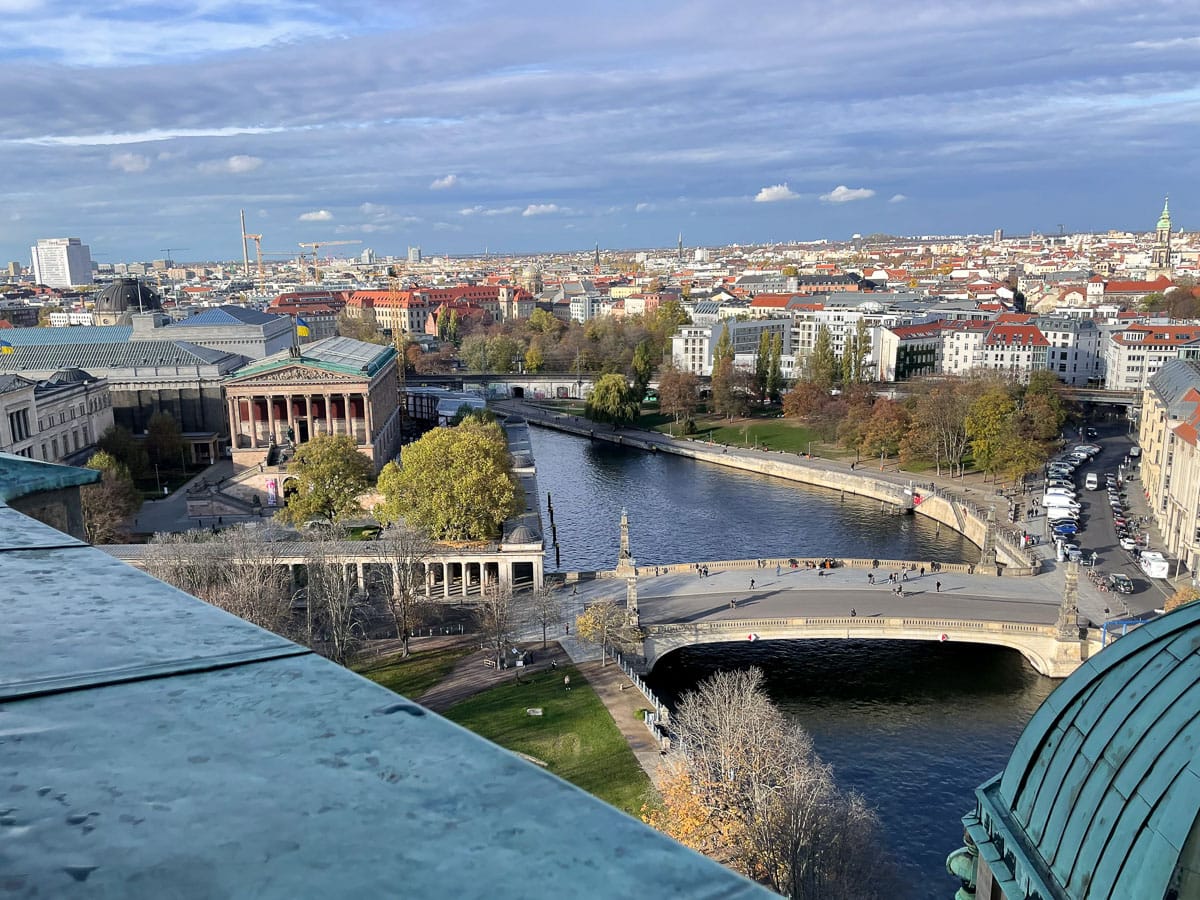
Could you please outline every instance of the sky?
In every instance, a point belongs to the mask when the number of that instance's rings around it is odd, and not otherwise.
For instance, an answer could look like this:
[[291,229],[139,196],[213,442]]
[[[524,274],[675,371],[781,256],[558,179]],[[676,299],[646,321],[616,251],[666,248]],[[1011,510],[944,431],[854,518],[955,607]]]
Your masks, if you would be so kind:
[[239,209],[268,252],[296,253],[298,241],[362,241],[321,252],[403,254],[409,245],[437,253],[510,253],[673,246],[680,232],[687,246],[834,239],[877,232],[900,234],[1152,230],[1168,193],[1177,226],[1200,228],[1200,5],[1193,0],[953,0],[677,0],[580,3],[466,0],[91,0],[0,0],[0,261],[24,260],[38,237],[80,237],[99,263],[172,258],[191,261],[241,258]]

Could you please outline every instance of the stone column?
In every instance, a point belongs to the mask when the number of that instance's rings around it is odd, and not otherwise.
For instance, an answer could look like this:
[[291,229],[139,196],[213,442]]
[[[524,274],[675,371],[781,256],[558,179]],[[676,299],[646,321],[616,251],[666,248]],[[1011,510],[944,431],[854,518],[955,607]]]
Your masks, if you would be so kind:
[[237,437],[240,431],[238,417],[238,403],[236,399],[227,396],[227,410],[229,417],[229,426],[231,446],[235,449],[238,447],[238,442]]
[[293,409],[294,395],[288,394],[286,397],[287,408],[286,406],[286,421],[287,427],[292,429],[293,435],[297,434],[294,420]]
[[325,434],[333,435],[331,404],[331,395],[327,393],[323,395],[324,405],[324,410]]
[[273,442],[277,443],[276,438],[273,402],[273,398],[269,393],[266,397],[267,408],[268,436],[268,445]]
[[498,564],[499,586],[501,591],[511,590],[513,580],[512,575],[511,562],[507,560],[500,560]]
[[306,430],[310,440],[314,436],[312,409],[312,398],[311,394],[305,394],[305,412],[307,425]]
[[451,595],[449,572],[450,574],[449,562],[442,563],[443,579],[443,595],[444,599],[449,599]]
[[354,432],[352,422],[350,400],[350,394],[343,392],[342,396],[344,407],[344,413],[343,418],[345,430],[345,434],[353,436]]
[[433,571],[431,563],[427,563],[425,567],[425,595],[427,599],[431,599],[432,597]]
[[373,443],[372,434],[373,436],[373,419],[371,411],[371,406],[369,392],[363,394],[364,419],[366,436],[366,443],[370,444]]
[[468,572],[469,563],[465,561],[461,563],[461,571],[462,575],[461,582],[461,589],[460,593],[463,598],[468,596],[469,579]]
[[249,421],[249,426],[252,448],[256,449],[260,449],[261,443],[259,438],[257,425],[258,421],[257,416],[257,397],[252,395],[245,399],[248,405]]
[[1064,591],[1056,624],[1057,634],[1057,641],[1079,641],[1078,610],[1078,588],[1079,562],[1068,562],[1066,567]]

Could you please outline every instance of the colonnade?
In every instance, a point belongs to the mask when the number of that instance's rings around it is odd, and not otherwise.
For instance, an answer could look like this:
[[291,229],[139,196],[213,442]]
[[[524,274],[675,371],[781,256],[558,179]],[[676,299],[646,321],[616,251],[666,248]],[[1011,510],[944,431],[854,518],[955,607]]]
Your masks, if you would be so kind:
[[[493,555],[488,558],[431,559],[417,565],[422,574],[417,579],[424,583],[424,596],[431,600],[437,599],[450,600],[478,595],[496,585],[501,591],[527,588],[540,589],[543,583],[543,568],[540,556],[531,554],[526,558],[509,558]],[[363,558],[359,560],[342,559],[348,568],[351,580],[360,587],[373,593],[389,592],[395,584],[393,564],[381,559]],[[293,577],[297,584],[301,583],[294,570]],[[297,562],[292,564],[294,568],[304,564]]]
[[[369,397],[363,392],[336,392],[324,391],[318,394],[306,393],[234,395],[227,398],[229,419],[235,449],[266,449],[271,443],[284,444],[288,428],[292,429],[297,444],[318,434],[338,435],[345,434],[354,437],[356,444],[363,446],[370,444],[373,426]],[[283,404],[282,415],[276,408]]]

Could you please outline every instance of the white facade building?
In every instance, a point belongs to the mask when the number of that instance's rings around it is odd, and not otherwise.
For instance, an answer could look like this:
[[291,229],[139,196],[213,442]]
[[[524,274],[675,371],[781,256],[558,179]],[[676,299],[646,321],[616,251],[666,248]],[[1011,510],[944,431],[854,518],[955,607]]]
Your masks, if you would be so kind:
[[759,319],[749,321],[723,320],[709,327],[684,325],[672,339],[672,362],[678,369],[702,376],[712,375],[713,366],[713,352],[724,331],[728,328],[737,365],[739,356],[753,368],[762,333],[766,333],[772,341],[777,334],[781,339],[781,357],[792,356],[791,319]]
[[1169,326],[1135,325],[1112,333],[1105,349],[1105,387],[1111,390],[1144,391],[1153,376],[1167,360],[1180,357],[1182,349],[1200,347],[1200,325],[1173,325]]
[[82,244],[79,238],[40,239],[31,251],[33,274],[36,283],[50,287],[65,288],[93,283],[92,264],[89,247]]
[[992,327],[992,322],[973,322],[963,321],[954,323],[955,327],[945,329],[944,336],[942,358],[942,370],[944,374],[959,375],[966,375],[983,364],[983,347],[987,336]]
[[1068,385],[1086,387],[1089,383],[1096,384],[1103,380],[1104,374],[1103,332],[1093,320],[1056,316],[1036,319],[1034,322],[1048,341],[1046,368]]

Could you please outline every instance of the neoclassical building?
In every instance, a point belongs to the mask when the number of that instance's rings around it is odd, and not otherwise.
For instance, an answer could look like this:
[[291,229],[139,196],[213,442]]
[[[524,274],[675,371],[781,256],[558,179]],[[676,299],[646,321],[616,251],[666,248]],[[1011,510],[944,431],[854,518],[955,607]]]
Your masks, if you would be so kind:
[[351,435],[363,453],[372,459],[377,471],[398,452],[400,435],[399,385],[396,349],[342,337],[331,337],[280,352],[237,370],[225,384],[233,462],[238,469],[276,461],[271,450],[304,443],[317,434]]

